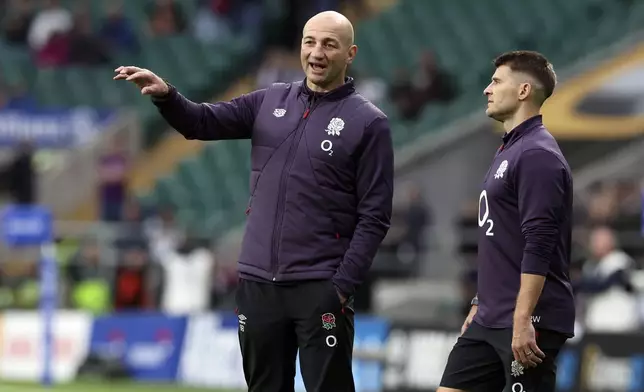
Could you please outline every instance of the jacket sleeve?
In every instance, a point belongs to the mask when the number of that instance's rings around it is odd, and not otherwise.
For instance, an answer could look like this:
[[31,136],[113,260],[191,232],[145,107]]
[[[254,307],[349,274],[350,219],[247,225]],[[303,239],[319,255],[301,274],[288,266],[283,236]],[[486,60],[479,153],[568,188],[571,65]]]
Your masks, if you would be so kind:
[[386,118],[382,117],[377,119],[366,128],[362,143],[357,154],[356,196],[358,201],[357,210],[357,224],[348,249],[333,279],[333,283],[342,294],[348,297],[352,296],[366,277],[377,251],[389,228],[392,210],[393,186],[393,150],[390,127]]
[[187,139],[205,140],[247,139],[251,137],[254,122],[264,97],[265,90],[258,90],[240,96],[231,100],[214,103],[196,103],[182,96],[175,87],[169,84],[170,89],[168,95],[163,98],[153,98],[152,101],[167,122]]
[[521,266],[522,273],[541,275],[545,276],[549,270],[549,266],[555,253],[555,248],[559,241],[560,235],[559,231],[561,219],[568,215],[566,194],[568,186],[567,173],[563,164],[553,153],[539,149],[525,151],[521,156],[517,165],[515,177],[521,226],[521,230],[525,240],[525,244]]

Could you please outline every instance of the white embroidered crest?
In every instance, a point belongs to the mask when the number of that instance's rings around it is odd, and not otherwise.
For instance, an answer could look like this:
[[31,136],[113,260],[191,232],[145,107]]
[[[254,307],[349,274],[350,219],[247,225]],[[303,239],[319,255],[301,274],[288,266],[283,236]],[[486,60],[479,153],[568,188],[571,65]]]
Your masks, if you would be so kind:
[[511,375],[514,377],[518,377],[524,374],[524,369],[523,365],[516,360],[513,360],[511,364]]
[[334,136],[332,135],[340,136],[341,129],[342,131],[343,129],[345,124],[343,120],[339,118],[333,118],[327,127],[326,131],[329,135]]
[[274,116],[279,118],[284,116],[286,114],[286,110],[284,109],[275,109],[273,113]]
[[506,160],[504,160],[500,165],[497,170],[494,176],[495,179],[503,178],[504,174],[507,169],[508,165],[508,161]]

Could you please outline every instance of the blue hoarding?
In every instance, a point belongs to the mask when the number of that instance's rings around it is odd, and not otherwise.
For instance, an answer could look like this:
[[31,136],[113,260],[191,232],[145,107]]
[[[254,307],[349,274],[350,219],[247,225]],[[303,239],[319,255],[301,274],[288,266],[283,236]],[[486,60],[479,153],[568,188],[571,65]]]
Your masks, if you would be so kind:
[[91,141],[115,119],[114,112],[105,110],[99,110],[91,108],[75,108],[64,110],[43,109],[39,110],[0,110],[0,146],[13,146],[27,139],[40,148],[70,148],[82,145]]
[[119,314],[111,316],[99,317],[94,322],[90,344],[90,352],[99,355],[120,358],[134,379],[142,381],[174,381],[177,376],[177,372],[186,330],[187,319],[183,317],[175,317],[158,314],[134,313],[132,314]]

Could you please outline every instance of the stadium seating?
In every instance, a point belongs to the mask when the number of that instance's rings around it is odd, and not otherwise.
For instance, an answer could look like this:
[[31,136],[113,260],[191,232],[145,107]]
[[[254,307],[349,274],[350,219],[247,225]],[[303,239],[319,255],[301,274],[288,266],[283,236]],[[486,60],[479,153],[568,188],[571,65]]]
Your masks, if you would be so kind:
[[[135,64],[152,69],[176,85],[183,92],[196,99],[206,99],[216,92],[221,93],[233,82],[249,70],[252,64],[249,60],[261,50],[261,45],[251,45],[250,40],[243,36],[218,45],[202,43],[191,35],[189,22],[187,32],[181,35],[157,38],[148,38],[143,27],[147,22],[146,8],[149,1],[124,1],[124,12],[134,26],[138,26],[141,51],[135,54],[125,53],[112,53],[111,64],[101,67],[72,67],[37,69],[28,48],[5,45],[0,39],[0,73],[7,84],[27,87],[40,104],[47,107],[91,106],[102,108],[121,107],[124,103],[141,115],[145,130],[144,141],[148,146],[157,141],[166,127],[162,126],[154,108],[136,90],[112,83],[113,70],[117,64]],[[95,26],[100,26],[105,10],[105,2],[101,0],[90,0],[87,5]],[[266,0],[267,29],[281,17],[280,0]],[[182,0],[177,2],[182,8],[187,20],[191,20],[197,12],[198,0]],[[75,0],[67,0],[62,3],[72,9],[77,5]]]
[[[361,50],[354,65],[358,72],[367,71],[370,75],[390,81],[395,70],[400,67],[415,68],[419,53],[427,48],[433,50],[440,64],[456,76],[461,94],[449,104],[428,104],[417,123],[401,121],[391,103],[385,102],[382,107],[392,120],[394,145],[399,147],[412,142],[421,135],[438,130],[442,124],[474,110],[483,101],[480,95],[489,78],[492,68],[490,60],[503,51],[522,48],[543,51],[560,69],[585,53],[610,43],[628,33],[644,26],[644,7],[642,3],[629,1],[607,2],[596,0],[573,0],[562,3],[556,0],[530,0],[520,6],[514,0],[492,0],[485,2],[473,2],[466,0],[431,1],[401,0],[394,6],[357,26],[357,43]],[[173,175],[160,180],[148,200],[165,202],[180,206],[183,222],[210,233],[224,231],[243,222],[248,188],[246,183],[238,180],[248,178],[249,141],[208,143],[202,155],[181,165]],[[524,18],[527,6],[533,17]]]

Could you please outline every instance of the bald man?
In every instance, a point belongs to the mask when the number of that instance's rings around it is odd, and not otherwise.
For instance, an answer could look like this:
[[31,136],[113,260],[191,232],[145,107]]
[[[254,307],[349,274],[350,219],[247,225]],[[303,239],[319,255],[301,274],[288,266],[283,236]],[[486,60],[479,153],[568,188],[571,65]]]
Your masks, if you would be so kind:
[[274,83],[268,88],[251,92],[227,102],[195,103],[182,96],[173,86],[148,70],[131,66],[117,68],[115,79],[133,82],[144,95],[149,95],[166,121],[189,140],[252,139],[250,192],[245,233],[238,265],[240,280],[236,298],[240,341],[246,381],[251,392],[288,392],[294,390],[295,360],[299,349],[301,373],[308,392],[334,392],[355,391],[351,365],[354,334],[353,297],[367,274],[378,247],[389,229],[393,194],[393,149],[387,117],[374,105],[356,92],[353,79],[346,76],[347,68],[356,56],[353,27],[345,17],[335,12],[323,12],[310,19],[303,30],[300,59],[306,78],[301,83]]

